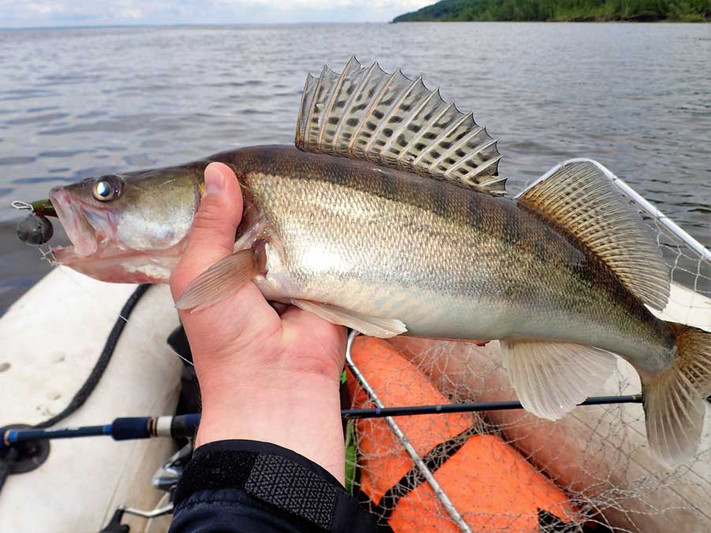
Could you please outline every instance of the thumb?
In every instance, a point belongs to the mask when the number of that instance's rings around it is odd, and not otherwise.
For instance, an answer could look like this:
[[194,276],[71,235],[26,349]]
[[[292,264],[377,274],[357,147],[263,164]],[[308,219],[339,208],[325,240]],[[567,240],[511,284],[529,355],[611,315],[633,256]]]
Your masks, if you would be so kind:
[[170,282],[173,298],[177,300],[192,280],[215,263],[233,253],[236,230],[241,219],[243,207],[242,197],[239,184],[235,174],[228,166],[222,163],[210,163],[205,170],[205,193],[201,201],[190,231],[188,243],[180,261],[174,270]]

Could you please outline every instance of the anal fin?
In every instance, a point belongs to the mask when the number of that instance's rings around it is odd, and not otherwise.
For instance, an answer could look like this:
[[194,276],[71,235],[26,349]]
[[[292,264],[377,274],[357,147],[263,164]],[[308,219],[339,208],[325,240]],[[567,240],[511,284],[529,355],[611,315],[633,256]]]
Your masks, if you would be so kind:
[[592,347],[569,343],[501,340],[503,362],[511,383],[525,409],[539,417],[551,420],[557,420],[591,395],[595,393],[616,368],[615,356],[605,351]]
[[291,301],[292,304],[306,311],[314,314],[332,323],[346,326],[368,336],[383,338],[389,338],[407,332],[405,324],[396,319],[373,316],[353,311],[348,310],[335,306],[323,303],[306,300],[298,300],[296,299]]

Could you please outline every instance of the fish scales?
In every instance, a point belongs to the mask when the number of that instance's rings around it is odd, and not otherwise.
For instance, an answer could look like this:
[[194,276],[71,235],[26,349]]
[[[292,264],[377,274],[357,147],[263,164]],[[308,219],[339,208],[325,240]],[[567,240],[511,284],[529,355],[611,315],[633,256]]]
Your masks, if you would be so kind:
[[[242,149],[216,158],[235,167],[255,206],[276,232],[283,257],[259,285],[276,299],[297,298],[324,302],[376,316],[397,316],[413,335],[459,338],[545,338],[589,344],[637,355],[652,368],[667,361],[674,338],[670,330],[625,289],[600,261],[509,199],[471,191],[443,182],[347,159],[301,152],[290,147],[260,147]],[[659,361],[649,361],[650,352],[658,355]]]

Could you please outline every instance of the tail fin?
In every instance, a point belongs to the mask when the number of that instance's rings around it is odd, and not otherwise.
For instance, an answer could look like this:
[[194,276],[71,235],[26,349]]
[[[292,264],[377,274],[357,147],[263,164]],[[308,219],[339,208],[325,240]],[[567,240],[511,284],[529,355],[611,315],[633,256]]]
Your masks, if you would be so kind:
[[663,464],[672,467],[693,456],[699,444],[704,422],[706,397],[711,393],[711,333],[692,327],[674,323],[668,323],[676,332],[676,353],[670,369],[659,376],[643,379],[644,408],[646,416],[646,425],[648,440],[651,448]]

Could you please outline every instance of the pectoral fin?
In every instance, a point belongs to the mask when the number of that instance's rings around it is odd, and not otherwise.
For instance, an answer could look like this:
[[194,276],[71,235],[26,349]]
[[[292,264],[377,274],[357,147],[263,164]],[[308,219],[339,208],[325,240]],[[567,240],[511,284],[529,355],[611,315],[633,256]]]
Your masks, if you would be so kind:
[[540,417],[551,420],[557,420],[599,389],[604,381],[609,377],[616,367],[615,356],[605,351],[592,347],[575,344],[526,341],[511,341],[501,340],[503,364],[508,373],[510,381],[525,409]]
[[399,320],[368,315],[334,306],[328,304],[304,300],[291,300],[292,304],[306,311],[314,314],[332,323],[346,326],[366,335],[381,338],[389,338],[407,332],[406,325]]
[[210,267],[191,282],[181,297],[176,303],[177,309],[192,309],[196,311],[217,303],[232,295],[246,283],[256,277],[264,273],[260,267],[260,256],[253,248],[239,251],[219,261]]

